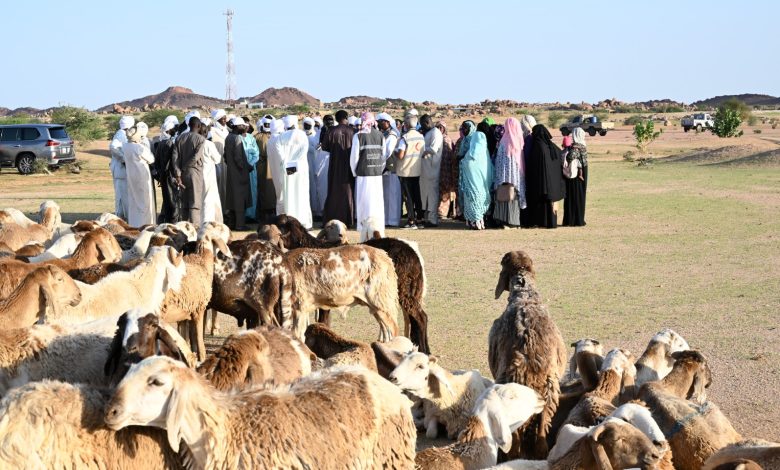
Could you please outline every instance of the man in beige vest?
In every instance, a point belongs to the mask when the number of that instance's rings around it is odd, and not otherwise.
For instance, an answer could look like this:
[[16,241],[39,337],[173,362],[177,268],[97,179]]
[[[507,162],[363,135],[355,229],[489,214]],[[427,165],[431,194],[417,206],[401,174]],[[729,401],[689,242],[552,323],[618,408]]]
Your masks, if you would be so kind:
[[397,162],[395,168],[400,181],[403,198],[407,213],[407,223],[403,228],[412,229],[423,228],[422,224],[416,222],[422,222],[423,217],[419,182],[422,168],[421,157],[425,149],[425,143],[423,135],[416,130],[418,119],[416,110],[409,110],[404,119],[404,125],[407,130],[399,141],[396,151]]

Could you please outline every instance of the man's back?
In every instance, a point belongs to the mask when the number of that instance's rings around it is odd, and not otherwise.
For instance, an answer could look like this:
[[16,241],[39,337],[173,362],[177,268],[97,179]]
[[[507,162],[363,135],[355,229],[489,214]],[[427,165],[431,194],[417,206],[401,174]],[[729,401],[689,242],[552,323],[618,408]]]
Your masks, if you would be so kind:
[[203,144],[206,139],[200,134],[192,132],[188,132],[176,138],[175,151],[177,158],[176,166],[182,170],[189,168],[198,168],[202,167],[202,158],[200,158]]
[[323,144],[323,149],[337,155],[344,155],[348,159],[351,148],[354,131],[351,127],[345,124],[340,124],[333,128],[329,129],[326,140],[327,146]]

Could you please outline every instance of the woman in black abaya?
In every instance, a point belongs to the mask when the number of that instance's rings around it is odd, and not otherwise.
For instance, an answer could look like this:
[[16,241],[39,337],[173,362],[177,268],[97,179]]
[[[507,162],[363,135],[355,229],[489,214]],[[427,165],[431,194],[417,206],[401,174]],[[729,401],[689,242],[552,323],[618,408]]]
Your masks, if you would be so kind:
[[526,159],[526,193],[529,212],[532,219],[528,225],[546,228],[557,228],[557,213],[554,208],[554,203],[564,198],[565,189],[562,169],[561,150],[552,141],[552,136],[544,125],[538,124],[532,128],[532,137],[533,143],[529,158]]

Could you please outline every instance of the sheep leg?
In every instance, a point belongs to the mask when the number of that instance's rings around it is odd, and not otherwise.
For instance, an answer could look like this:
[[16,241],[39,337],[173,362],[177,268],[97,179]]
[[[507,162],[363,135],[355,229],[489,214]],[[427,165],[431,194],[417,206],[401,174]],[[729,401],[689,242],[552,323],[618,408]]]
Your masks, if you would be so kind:
[[430,354],[427,335],[427,324],[428,320],[427,315],[420,305],[410,305],[403,309],[405,321],[408,325],[405,328],[406,333],[412,343],[418,346],[418,350],[426,354]]
[[432,439],[437,437],[438,433],[438,422],[436,418],[430,417],[432,418],[426,418],[425,424],[426,432],[426,437]]
[[330,327],[331,325],[330,310],[322,309],[318,309],[316,316],[316,321]]
[[386,342],[398,335],[398,326],[395,320],[388,312],[374,308],[370,308],[370,312],[378,322],[380,327],[379,340],[381,342]]
[[210,320],[211,318],[210,333],[213,337],[214,336],[219,333],[219,327],[217,321],[218,311],[212,308],[208,310],[205,317],[207,322],[210,316]]

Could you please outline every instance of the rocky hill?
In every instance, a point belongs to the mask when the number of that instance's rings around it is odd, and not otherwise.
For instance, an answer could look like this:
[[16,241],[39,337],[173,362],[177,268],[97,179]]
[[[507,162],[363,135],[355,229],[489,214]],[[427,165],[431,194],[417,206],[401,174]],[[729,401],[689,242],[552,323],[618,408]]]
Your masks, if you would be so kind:
[[321,106],[320,100],[299,89],[291,87],[285,87],[281,88],[269,88],[257,95],[250,97],[241,98],[239,101],[245,100],[249,103],[263,102],[266,107],[281,107],[297,105],[307,105],[317,107]]
[[750,106],[780,106],[780,97],[775,97],[770,95],[758,94],[741,94],[737,95],[724,95],[694,102],[691,106],[706,108],[717,108],[726,101],[730,99],[736,99],[741,101]]
[[211,109],[225,106],[225,102],[217,98],[210,97],[194,93],[191,89],[178,86],[171,86],[159,94],[149,95],[144,97],[112,104],[100,108],[95,111],[100,112],[114,112],[119,113],[145,111],[153,109],[171,108],[184,109]]

